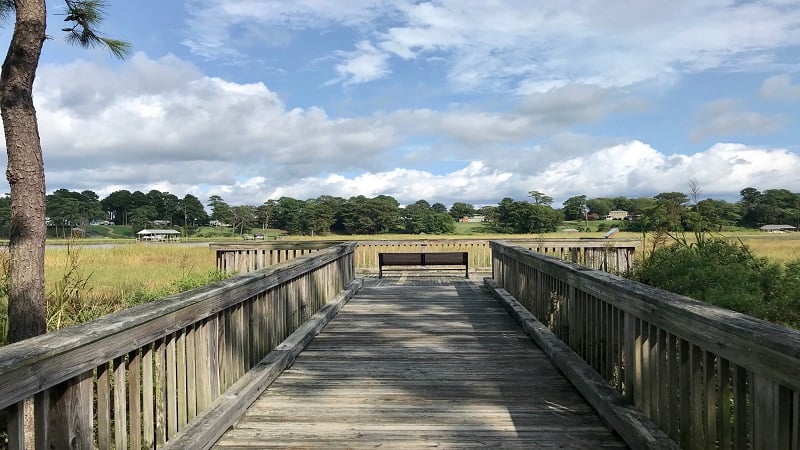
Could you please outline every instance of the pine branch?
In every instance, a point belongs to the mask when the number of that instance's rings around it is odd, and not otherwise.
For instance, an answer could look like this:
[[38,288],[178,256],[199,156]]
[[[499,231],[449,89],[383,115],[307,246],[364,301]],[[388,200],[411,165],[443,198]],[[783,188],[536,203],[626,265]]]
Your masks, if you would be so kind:
[[[64,22],[71,22],[70,26],[61,29],[67,33],[66,39],[67,43],[75,44],[85,48],[105,47],[116,57],[122,59],[129,55],[131,50],[131,44],[125,41],[106,37],[96,32],[96,27],[102,22],[107,4],[104,0],[65,0],[66,9]],[[1,5],[8,0],[0,0]]]

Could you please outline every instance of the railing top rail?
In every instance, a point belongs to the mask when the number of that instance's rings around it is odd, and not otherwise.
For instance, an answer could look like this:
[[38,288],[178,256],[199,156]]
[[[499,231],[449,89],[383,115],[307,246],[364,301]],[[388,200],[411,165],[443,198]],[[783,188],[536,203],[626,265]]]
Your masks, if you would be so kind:
[[338,240],[340,241],[271,241],[267,242],[263,241],[253,241],[237,243],[210,243],[208,247],[212,250],[245,250],[266,248],[267,249],[292,250],[295,249],[323,249],[344,243],[347,241]]
[[800,331],[791,329],[772,323],[604,272],[594,270],[521,248],[505,241],[491,241],[494,256],[506,255],[544,272],[568,281],[571,285],[666,331],[725,358],[745,368],[767,376],[794,390],[800,390],[800,378],[796,376],[800,371]]
[[308,256],[288,261],[266,269],[241,275],[200,288],[114,313],[97,319],[0,348],[0,410],[41,391],[167,335],[304,273],[326,264],[354,251],[356,243],[345,243]]
[[533,245],[537,244],[543,246],[561,246],[565,245],[578,247],[636,247],[641,245],[641,240],[634,238],[611,238],[607,239],[603,238],[531,238],[529,239],[504,239],[503,242],[507,242],[516,245],[520,244]]
[[[362,246],[379,245],[418,245],[423,244],[427,245],[448,244],[472,244],[477,243],[486,244],[491,240],[484,238],[460,238],[456,239],[448,238],[434,238],[426,239],[415,238],[411,239],[339,240],[293,240],[271,241],[251,241],[231,243],[210,243],[209,248],[213,250],[241,250],[265,248],[270,249],[318,249],[325,248],[345,242],[354,242]],[[532,244],[539,244],[547,246],[565,246],[600,247],[635,247],[641,245],[641,240],[634,238],[614,238],[610,239],[598,238],[532,238],[525,238],[503,239],[502,242]]]

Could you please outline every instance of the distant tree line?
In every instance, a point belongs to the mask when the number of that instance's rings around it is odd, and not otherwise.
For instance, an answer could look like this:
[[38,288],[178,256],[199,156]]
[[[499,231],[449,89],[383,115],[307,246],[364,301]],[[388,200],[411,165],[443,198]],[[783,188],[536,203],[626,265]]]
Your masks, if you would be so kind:
[[[213,195],[204,204],[194,195],[186,194],[182,198],[168,192],[152,190],[148,192],[119,190],[102,199],[90,189],[80,192],[59,189],[46,196],[48,223],[53,234],[68,235],[75,228],[82,228],[91,223],[104,222],[141,228],[159,226],[195,228],[212,224],[229,227],[236,233],[246,233],[253,229],[277,228],[294,235],[314,235],[330,233],[363,234],[396,233],[423,234],[446,234],[455,231],[455,222],[464,217],[480,215],[493,231],[501,233],[541,233],[555,231],[565,220],[580,224],[607,217],[612,210],[627,211],[628,220],[606,221],[595,227],[602,230],[614,227],[630,231],[654,230],[677,231],[690,229],[700,223],[705,230],[720,231],[730,227],[758,227],[765,224],[785,224],[800,227],[800,194],[783,189],[771,189],[763,191],[750,187],[740,190],[740,200],[734,203],[713,199],[700,200],[698,187],[693,185],[691,193],[666,192],[650,197],[631,198],[623,196],[590,198],[584,195],[570,197],[558,208],[553,208],[553,198],[539,191],[531,191],[526,200],[502,199],[497,205],[477,207],[465,202],[456,202],[448,209],[445,205],[421,200],[402,207],[394,197],[382,195],[371,198],[355,196],[348,199],[325,195],[312,199],[300,200],[289,197],[266,201],[260,205],[229,205],[221,196]],[[7,236],[10,219],[10,198],[0,197],[0,234]]]
[[655,196],[630,199],[625,197],[587,199],[583,196],[572,197],[564,202],[563,212],[566,220],[575,220],[584,217],[588,219],[606,216],[612,210],[623,210],[628,212],[630,220],[622,221],[620,228],[632,231],[653,230],[678,231],[695,229],[699,225],[704,231],[722,231],[731,227],[755,228],[769,224],[782,224],[800,227],[800,194],[784,189],[771,189],[763,191],[750,187],[740,190],[740,201],[733,203],[717,199],[699,199],[699,187],[693,183],[689,194],[678,192],[664,192]]

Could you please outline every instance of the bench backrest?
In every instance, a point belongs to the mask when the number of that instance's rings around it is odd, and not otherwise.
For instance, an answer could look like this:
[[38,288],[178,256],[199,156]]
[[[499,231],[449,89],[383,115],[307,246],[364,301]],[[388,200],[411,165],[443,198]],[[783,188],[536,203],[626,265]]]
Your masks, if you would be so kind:
[[431,252],[429,253],[379,253],[379,265],[466,265],[468,262],[468,252]]
[[379,253],[379,265],[423,265],[423,253]]
[[462,264],[466,265],[468,262],[468,252],[432,252],[424,254],[424,261],[426,265],[447,264]]

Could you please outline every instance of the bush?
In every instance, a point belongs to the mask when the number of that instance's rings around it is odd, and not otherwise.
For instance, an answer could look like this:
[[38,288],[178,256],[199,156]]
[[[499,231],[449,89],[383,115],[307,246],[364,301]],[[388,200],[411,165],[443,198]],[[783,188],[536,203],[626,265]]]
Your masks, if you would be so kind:
[[800,329],[800,260],[785,265],[754,257],[746,246],[739,242],[730,242],[720,239],[706,239],[699,245],[687,245],[679,243],[656,249],[644,260],[636,265],[629,277],[643,283],[746,314]]

